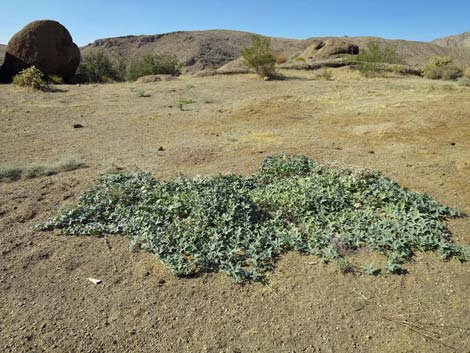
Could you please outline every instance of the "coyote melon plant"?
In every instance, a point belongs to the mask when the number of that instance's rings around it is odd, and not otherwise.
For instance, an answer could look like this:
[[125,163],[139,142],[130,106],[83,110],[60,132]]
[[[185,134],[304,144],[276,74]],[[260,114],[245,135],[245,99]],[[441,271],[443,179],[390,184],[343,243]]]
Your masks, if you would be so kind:
[[[61,209],[57,215],[37,228],[46,231],[54,230],[60,234],[98,236],[112,234],[128,236],[133,244],[156,255],[178,276],[191,276],[206,272],[224,271],[237,282],[264,280],[266,272],[272,269],[279,255],[291,250],[318,257],[325,262],[332,262],[344,273],[353,269],[345,258],[346,252],[364,248],[381,253],[388,259],[385,269],[393,273],[400,273],[402,264],[408,260],[418,251],[436,251],[445,259],[453,257],[466,260],[469,254],[469,249],[453,244],[444,219],[463,215],[457,211],[442,205],[427,195],[403,189],[395,182],[375,172],[344,169],[319,164],[303,156],[282,156],[267,158],[255,174],[245,177],[234,175],[175,179],[167,181],[157,180],[147,173],[113,174],[102,176],[97,184],[80,196],[75,207]],[[376,275],[381,269],[369,266],[363,272]]]

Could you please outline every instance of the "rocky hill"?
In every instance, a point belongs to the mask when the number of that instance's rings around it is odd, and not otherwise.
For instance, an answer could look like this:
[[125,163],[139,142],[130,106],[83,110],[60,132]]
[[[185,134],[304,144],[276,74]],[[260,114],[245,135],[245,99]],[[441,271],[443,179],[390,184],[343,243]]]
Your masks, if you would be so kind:
[[[412,66],[422,66],[431,56],[451,56],[459,64],[463,66],[470,65],[470,48],[444,48],[438,45],[432,43],[402,40],[392,40],[375,37],[323,37],[321,38],[310,38],[308,41],[315,43],[327,43],[327,41],[339,42],[338,41],[359,46],[360,50],[367,48],[368,44],[372,42],[376,42],[382,47],[389,47],[394,48],[400,57],[408,64]],[[310,47],[303,55],[314,52]],[[322,58],[321,55],[317,58]],[[313,58],[315,59],[315,54]]]
[[[154,35],[130,36],[102,39],[97,40],[93,43],[81,48],[82,55],[101,48],[113,56],[120,57],[126,60],[151,53],[170,53],[176,55],[179,61],[183,63],[184,71],[195,72],[210,68],[218,68],[240,57],[242,48],[251,44],[251,33],[245,32],[225,30],[210,30],[206,31],[196,31],[176,32]],[[470,48],[450,47],[444,47],[435,43],[400,40],[390,40],[374,37],[313,37],[305,40],[278,38],[271,38],[273,49],[278,57],[283,57],[287,60],[300,56],[311,46],[317,47],[326,42],[334,45],[339,42],[347,43],[356,45],[363,49],[373,40],[381,45],[394,47],[407,63],[412,66],[420,66],[432,56],[451,56],[460,66],[470,66]],[[308,51],[315,56],[315,50]],[[318,57],[324,59],[319,51]]]
[[[209,30],[205,31],[174,32],[165,34],[121,37],[97,40],[93,43],[81,48],[82,54],[99,49],[103,49],[111,55],[121,57],[125,60],[151,53],[168,53],[176,55],[179,61],[182,62],[187,71],[195,72],[208,68],[217,68],[240,56],[242,48],[251,44],[251,33],[225,30]],[[303,51],[308,45],[309,41],[280,38],[271,38],[274,51],[278,56],[290,56]]]
[[432,42],[432,43],[448,48],[470,48],[470,32],[464,32],[466,33],[459,34],[437,39],[433,41]]

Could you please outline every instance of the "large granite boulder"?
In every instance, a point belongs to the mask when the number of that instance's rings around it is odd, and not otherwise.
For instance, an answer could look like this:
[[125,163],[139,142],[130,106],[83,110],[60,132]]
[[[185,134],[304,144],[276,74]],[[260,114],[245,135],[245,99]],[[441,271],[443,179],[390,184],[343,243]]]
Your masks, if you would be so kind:
[[359,54],[359,46],[349,40],[345,39],[335,38],[328,38],[330,39],[316,41],[301,54],[301,57],[312,60],[327,59],[340,55],[344,54],[355,55]]
[[73,41],[71,36],[68,30],[58,22],[49,20],[43,20],[30,23],[12,37],[8,44],[3,65],[0,70],[0,78],[4,81],[10,81],[12,77],[24,69],[34,65],[45,74],[52,75],[56,75],[66,78],[73,76],[80,62],[80,52],[78,47]]

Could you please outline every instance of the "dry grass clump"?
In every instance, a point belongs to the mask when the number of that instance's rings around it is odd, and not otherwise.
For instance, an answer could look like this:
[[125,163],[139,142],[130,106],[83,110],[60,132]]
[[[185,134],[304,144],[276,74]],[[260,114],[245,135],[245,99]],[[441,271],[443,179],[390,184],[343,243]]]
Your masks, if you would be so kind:
[[6,164],[0,165],[0,182],[5,181],[12,181],[20,179],[22,175],[23,171],[20,167],[7,163],[9,164]]
[[87,166],[82,162],[77,160],[71,159],[73,160],[67,160],[61,161],[51,165],[40,165],[24,166],[20,166],[16,164],[8,163],[0,165],[0,182],[9,182],[18,180],[22,178],[34,178],[44,176],[49,176],[58,174],[64,172],[72,171],[78,169],[84,168]]

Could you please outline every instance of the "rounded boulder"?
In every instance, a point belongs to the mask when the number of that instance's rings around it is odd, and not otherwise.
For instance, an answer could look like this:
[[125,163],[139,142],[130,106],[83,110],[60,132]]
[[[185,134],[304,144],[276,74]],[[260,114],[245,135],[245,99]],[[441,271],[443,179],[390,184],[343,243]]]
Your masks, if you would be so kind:
[[62,25],[58,22],[50,20],[41,20],[30,23],[12,37],[8,44],[6,51],[5,59],[1,71],[4,80],[11,80],[11,78],[22,70],[33,65],[45,74],[52,75],[56,75],[66,78],[73,76],[80,62],[81,57],[79,48],[73,41],[69,31]]

